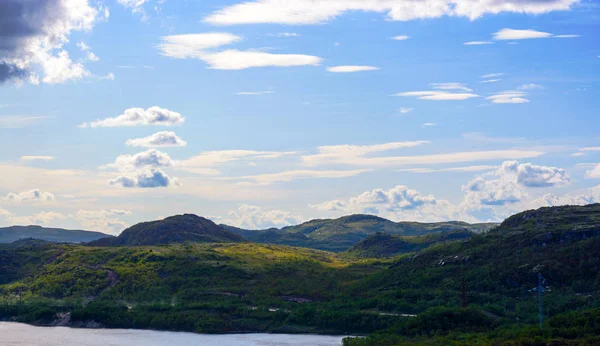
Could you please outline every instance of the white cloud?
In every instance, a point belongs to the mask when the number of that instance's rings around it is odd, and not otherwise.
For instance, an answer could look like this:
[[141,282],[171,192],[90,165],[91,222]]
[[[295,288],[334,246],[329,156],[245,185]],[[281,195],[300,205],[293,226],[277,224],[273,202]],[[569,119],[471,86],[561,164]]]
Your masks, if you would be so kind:
[[435,89],[448,90],[460,90],[468,92],[472,92],[473,90],[465,86],[464,84],[460,83],[431,83],[430,86]]
[[203,57],[207,55],[206,50],[208,49],[215,48],[241,41],[242,37],[227,33],[205,33],[201,34],[189,34],[165,36],[161,38],[163,43],[157,46],[162,54],[169,57],[182,59],[187,58],[194,58],[203,59]]
[[501,104],[518,104],[527,103],[530,101],[524,97],[528,95],[524,92],[518,91],[503,91],[505,92],[500,92],[490,96],[486,97],[486,99],[494,103]]
[[210,68],[222,70],[239,70],[257,67],[283,67],[306,66],[317,66],[321,64],[322,59],[316,56],[296,54],[276,54],[264,52],[254,51],[227,50],[220,52],[206,55],[201,59],[209,64]]
[[126,145],[136,147],[156,148],[161,147],[183,147],[187,145],[187,142],[183,140],[174,133],[176,132],[168,131],[161,131],[163,132],[158,132],[146,137],[142,138],[131,139],[127,140]]
[[366,71],[370,71],[379,70],[381,69],[376,67],[370,66],[336,66],[332,67],[328,67],[327,70],[328,72],[339,73],[348,73]]
[[159,126],[166,126],[181,125],[185,120],[180,113],[154,106],[145,110],[141,108],[133,108],[127,109],[124,113],[113,118],[107,118],[102,120],[98,120],[88,123],[81,124],[80,127],[85,128],[108,127],[125,127],[150,125]]
[[51,118],[50,116],[0,116],[0,128],[14,129],[19,128],[23,128],[38,125],[44,120]]
[[487,79],[489,80],[484,80],[480,82],[482,83],[493,83],[501,81],[501,79]]
[[123,172],[131,172],[136,171],[142,168],[151,167],[155,168],[162,167],[173,167],[174,162],[169,155],[155,149],[149,149],[149,150],[132,155],[121,155],[117,157],[114,163],[103,166],[100,168],[113,168]]
[[29,216],[7,215],[8,222],[14,225],[47,225],[51,224],[54,220],[63,220],[67,218],[66,216],[60,213],[54,212],[46,212],[45,211]]
[[447,172],[467,172],[488,171],[497,168],[497,166],[487,165],[478,165],[474,166],[453,167],[447,168],[440,168],[436,169],[432,168],[414,168],[397,170],[398,172],[421,173]]
[[424,195],[415,190],[403,185],[398,185],[388,190],[378,189],[365,192],[357,196],[346,199],[333,200],[317,204],[309,205],[313,208],[325,212],[340,214],[358,213],[379,215],[394,220],[418,220],[422,222],[447,220],[454,218],[454,209],[448,201],[436,199],[433,195]]
[[180,185],[180,184],[177,178],[171,178],[159,169],[153,168],[148,168],[150,169],[139,170],[135,172],[124,174],[108,181],[108,185],[115,185],[127,188],[154,188],[176,186]]
[[425,0],[421,1],[403,0],[331,0],[327,1],[305,0],[288,1],[284,0],[254,0],[228,6],[209,15],[204,19],[207,23],[222,25],[270,23],[275,24],[315,24],[327,22],[351,11],[360,11],[386,13],[388,19],[402,21],[449,16],[455,16],[466,17],[472,20],[487,14],[495,14],[505,12],[511,12],[533,14],[539,14],[559,10],[568,10],[577,0],[550,0],[546,1],[524,0],[508,0],[500,2],[493,0],[476,1],[464,0]]
[[516,178],[516,182],[527,187],[551,187],[569,184],[570,178],[563,169],[555,167],[540,166],[529,163],[525,163],[521,164],[516,161],[507,161],[502,164],[497,173],[499,175],[514,175]]
[[191,34],[166,36],[162,37],[163,44],[157,45],[162,54],[169,57],[182,59],[191,58],[199,59],[207,63],[211,69],[230,70],[239,70],[256,67],[265,67],[269,66],[282,67],[318,65],[322,62],[321,58],[315,56],[296,54],[275,54],[266,52],[251,50],[244,51],[232,49],[221,51],[214,51],[215,48],[241,41],[242,37],[226,33],[204,33],[202,34]]
[[81,49],[80,50],[85,52],[91,50],[91,47],[87,45],[87,44],[83,42],[79,42],[78,44],[77,42],[77,46]]
[[272,91],[255,91],[249,92],[251,91],[246,91],[244,92],[240,92],[236,93],[236,95],[249,96],[255,96],[262,95],[273,94],[276,92]]
[[586,172],[585,175],[586,178],[592,178],[596,179],[600,178],[600,164],[597,164],[596,166]]
[[528,83],[530,84],[525,84],[517,88],[520,90],[530,90],[539,89],[543,89],[544,87],[540,85],[532,83]]
[[33,189],[31,190],[25,191],[18,193],[9,193],[3,200],[14,202],[25,203],[36,203],[53,202],[56,200],[55,195],[49,192],[42,191],[38,189]]
[[555,35],[552,37],[557,38],[577,38],[581,37],[581,35],[573,34],[563,34],[559,35]]
[[586,148],[581,148],[580,151],[589,152],[600,151],[600,147],[584,147]]
[[297,33],[289,32],[281,32],[283,33],[269,34],[268,35],[268,36],[277,37],[300,37],[301,35]]
[[491,74],[487,74],[480,76],[480,78],[485,79],[493,78],[498,77],[500,77],[504,75],[504,73],[489,73]]
[[50,161],[55,159],[55,157],[51,156],[21,156],[20,160],[21,159],[23,161]]
[[409,92],[401,92],[393,95],[393,96],[410,97],[415,97],[422,100],[445,101],[457,101],[466,100],[472,98],[479,97],[479,95],[472,93],[455,93],[443,91],[413,91]]
[[471,215],[482,214],[497,220],[530,207],[532,199],[527,189],[535,189],[565,185],[569,183],[570,179],[564,170],[559,168],[534,165],[530,163],[520,163],[516,161],[506,161],[497,169],[474,179],[470,181],[462,188],[465,193],[464,199],[460,205],[461,212]]
[[412,112],[414,109],[415,108],[403,107],[399,109],[400,113],[405,114]]
[[331,164],[336,164],[353,165],[371,167],[412,165],[453,163],[496,160],[505,159],[519,159],[537,157],[545,154],[539,151],[525,150],[506,150],[484,151],[460,152],[428,155],[410,156],[400,156],[366,157],[370,154],[396,149],[410,148],[430,143],[426,141],[417,141],[415,142],[408,142],[388,143],[379,145],[365,146],[343,145],[317,147],[318,153],[311,155],[306,155],[302,157],[303,163],[309,166],[313,166]]
[[86,230],[103,232],[116,235],[128,226],[128,224],[120,219],[122,217],[131,215],[131,212],[127,210],[113,209],[102,209],[100,210],[78,210],[74,216],[74,217]]
[[249,150],[224,150],[220,151],[212,151],[202,152],[198,155],[186,160],[179,161],[176,168],[187,171],[194,172],[198,171],[203,172],[208,167],[213,167],[220,164],[235,162],[244,160],[245,161],[253,162],[257,160],[273,159],[277,159],[282,157],[297,154],[293,152],[259,151]]
[[437,123],[427,122],[422,125],[424,127],[430,127],[437,126]]
[[327,179],[352,177],[370,171],[363,169],[361,170],[339,171],[326,171],[304,170],[298,170],[269,174],[264,174],[249,176],[245,176],[237,178],[228,178],[226,179],[240,180],[248,183],[262,185],[269,185],[274,183],[287,182],[303,179],[318,179],[329,178]]
[[528,29],[526,30],[520,30],[505,28],[493,34],[493,38],[496,40],[514,40],[531,39],[535,39],[552,37],[553,35],[550,33],[533,30]]
[[0,3],[0,13],[5,14],[0,20],[0,25],[4,30],[2,51],[0,49],[0,82],[13,79],[18,80],[27,80],[31,83],[36,84],[41,80],[45,83],[61,83],[91,75],[80,62],[73,62],[64,47],[73,31],[90,31],[98,21],[106,18],[107,12],[106,8],[99,5],[91,5],[88,0],[35,1],[5,0]]
[[266,209],[256,206],[243,204],[237,209],[229,212],[226,218],[218,218],[217,222],[237,227],[252,229],[265,229],[275,227],[279,228],[295,224],[299,224],[305,220],[301,215],[294,213],[273,209]]
[[393,40],[401,41],[408,40],[410,37],[406,35],[400,35],[392,37]]
[[494,43],[495,42],[487,41],[468,41],[470,42],[465,42],[464,45],[489,45]]

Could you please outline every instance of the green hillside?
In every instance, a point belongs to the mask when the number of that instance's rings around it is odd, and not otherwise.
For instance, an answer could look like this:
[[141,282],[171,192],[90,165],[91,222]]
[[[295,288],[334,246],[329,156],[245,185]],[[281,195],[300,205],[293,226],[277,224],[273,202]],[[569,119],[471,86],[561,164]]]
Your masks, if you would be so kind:
[[209,243],[240,242],[245,240],[242,237],[226,230],[207,219],[191,214],[184,214],[166,218],[163,220],[139,223],[123,231],[118,237],[106,238],[89,243],[90,246],[127,246],[160,245],[188,242]]
[[350,258],[385,258],[394,256],[405,253],[418,252],[435,244],[453,241],[465,240],[470,238],[475,234],[467,230],[457,230],[455,231],[446,231],[438,233],[433,233],[420,236],[398,236],[379,232],[362,240],[344,253],[344,255]]
[[364,239],[379,232],[393,235],[416,236],[434,233],[465,230],[477,233],[486,232],[497,225],[492,223],[472,224],[461,222],[420,223],[416,222],[394,222],[380,217],[369,215],[351,215],[336,219],[314,220],[298,225],[286,227],[280,229],[258,230],[260,231],[245,230],[229,226],[221,225],[230,231],[238,234],[250,241],[264,243],[307,247],[336,252],[341,252],[347,250]]
[[21,239],[26,239],[31,238],[54,242],[65,243],[80,243],[93,241],[101,238],[110,237],[109,235],[103,233],[97,232],[78,230],[70,230],[55,228],[47,228],[33,225],[31,226],[16,226],[0,228],[0,243],[11,243]]
[[[367,338],[346,340],[345,345],[597,345],[600,332],[600,237],[599,226],[600,204],[583,207],[547,208],[515,215],[494,230],[455,241],[446,237],[463,231],[399,237],[404,242],[416,247],[415,251],[381,259],[361,258],[304,248],[250,243],[179,243],[151,246],[91,246],[28,241],[0,245],[0,318],[32,323],[119,328],[144,328],[214,333],[233,332],[303,332],[369,334]],[[544,330],[539,332],[536,285],[538,273],[544,275]],[[380,234],[370,239],[376,244],[398,238]],[[432,244],[420,252],[417,244]]]

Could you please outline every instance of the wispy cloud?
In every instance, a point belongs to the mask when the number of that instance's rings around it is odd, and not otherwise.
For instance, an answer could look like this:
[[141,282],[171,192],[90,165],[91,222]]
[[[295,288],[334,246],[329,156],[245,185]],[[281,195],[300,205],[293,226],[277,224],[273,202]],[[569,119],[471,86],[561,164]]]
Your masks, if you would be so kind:
[[351,73],[356,72],[369,71],[380,70],[380,68],[371,66],[357,66],[351,65],[353,66],[340,66],[328,67],[327,70],[328,72],[339,73]]
[[269,94],[273,94],[276,92],[272,91],[245,91],[243,92],[237,92],[236,95],[249,96],[265,95]]
[[441,91],[412,91],[408,92],[400,92],[391,96],[410,97],[414,97],[423,100],[446,101],[457,101],[466,100],[472,98],[479,97],[479,95],[472,93],[457,93]]
[[406,35],[400,35],[392,37],[393,40],[400,41],[408,40],[410,37]]
[[53,156],[21,156],[20,160],[21,159],[23,161],[50,161],[55,159],[55,157]]
[[49,116],[0,116],[0,128],[12,129],[23,128],[37,125],[41,123],[45,120],[53,118]]
[[162,43],[157,46],[162,55],[173,58],[182,59],[198,59],[207,63],[211,69],[228,70],[240,70],[257,67],[269,67],[316,66],[321,64],[322,60],[321,58],[314,56],[299,54],[277,54],[253,50],[240,50],[232,49],[217,51],[215,49],[241,41],[244,38],[228,33],[203,33],[201,34],[191,34],[164,36],[162,38]]
[[471,41],[463,43],[465,45],[489,45],[494,44],[494,42],[488,41]]
[[493,103],[502,104],[518,104],[529,103],[530,101],[524,97],[528,94],[520,91],[503,91],[489,96],[485,98]]
[[535,39],[548,38],[552,37],[557,38],[576,38],[581,36],[579,35],[571,34],[567,34],[555,35],[551,33],[529,29],[515,29],[505,28],[493,34],[493,40],[508,40],[512,41],[516,40]]
[[229,180],[237,180],[242,181],[243,184],[248,184],[269,185],[274,183],[289,182],[296,180],[307,179],[331,179],[352,177],[371,171],[367,169],[362,169],[360,170],[338,171],[299,170],[288,171],[277,173],[229,178],[223,178]]

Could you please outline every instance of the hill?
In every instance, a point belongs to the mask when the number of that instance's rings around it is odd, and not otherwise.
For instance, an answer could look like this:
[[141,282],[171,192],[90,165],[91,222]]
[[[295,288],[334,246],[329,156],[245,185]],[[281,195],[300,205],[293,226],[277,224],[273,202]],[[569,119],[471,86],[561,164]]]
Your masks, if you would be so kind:
[[[420,251],[381,259],[357,258],[312,249],[248,243],[183,243],[155,246],[99,247],[31,241],[0,245],[0,318],[39,324],[61,323],[72,326],[95,326],[201,332],[347,333],[352,335],[371,334],[368,338],[345,340],[345,345],[598,345],[600,330],[600,234],[596,230],[600,213],[598,206],[544,209],[525,212],[509,219],[499,228],[458,241],[437,241],[456,231],[399,237],[412,246],[427,239],[434,244]],[[543,299],[544,331],[538,329],[537,273],[545,276]],[[397,237],[372,237],[374,245]]]
[[259,231],[246,230],[224,225],[220,225],[230,231],[240,235],[250,241],[262,243],[286,245],[314,248],[328,251],[341,252],[347,250],[362,240],[379,232],[393,235],[408,236],[416,236],[434,233],[457,231],[470,231],[476,233],[482,233],[498,225],[493,223],[471,224],[459,222],[420,223],[416,222],[395,222],[379,217],[371,215],[351,215],[335,219],[322,219],[309,221],[299,225],[286,227],[279,229],[257,230]]
[[90,246],[132,246],[155,245],[163,245],[175,243],[191,242],[206,243],[225,243],[240,242],[244,241],[243,237],[226,230],[207,219],[191,214],[184,214],[166,218],[162,220],[139,223],[125,230],[117,237],[100,239],[89,243]]
[[422,236],[397,236],[379,232],[361,241],[348,250],[344,252],[344,255],[351,258],[387,258],[406,253],[417,252],[436,244],[453,241],[470,239],[476,233],[466,230],[457,230],[455,231],[447,231],[436,233],[427,234]]
[[45,228],[45,227],[30,225],[32,226],[15,226],[0,228],[0,243],[11,243],[23,239],[27,239],[31,238],[53,242],[64,243],[80,243],[93,241],[101,238],[110,237],[110,236],[104,233],[80,230],[69,230],[57,228]]

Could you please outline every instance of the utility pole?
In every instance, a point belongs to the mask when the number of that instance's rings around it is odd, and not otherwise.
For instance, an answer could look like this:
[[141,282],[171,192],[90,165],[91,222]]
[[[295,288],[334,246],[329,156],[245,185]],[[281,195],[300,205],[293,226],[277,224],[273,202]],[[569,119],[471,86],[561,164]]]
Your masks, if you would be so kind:
[[543,330],[543,305],[542,294],[544,289],[542,284],[543,284],[544,279],[540,272],[539,274],[538,272],[538,285],[537,289],[538,293],[539,315],[539,326],[540,330]]

